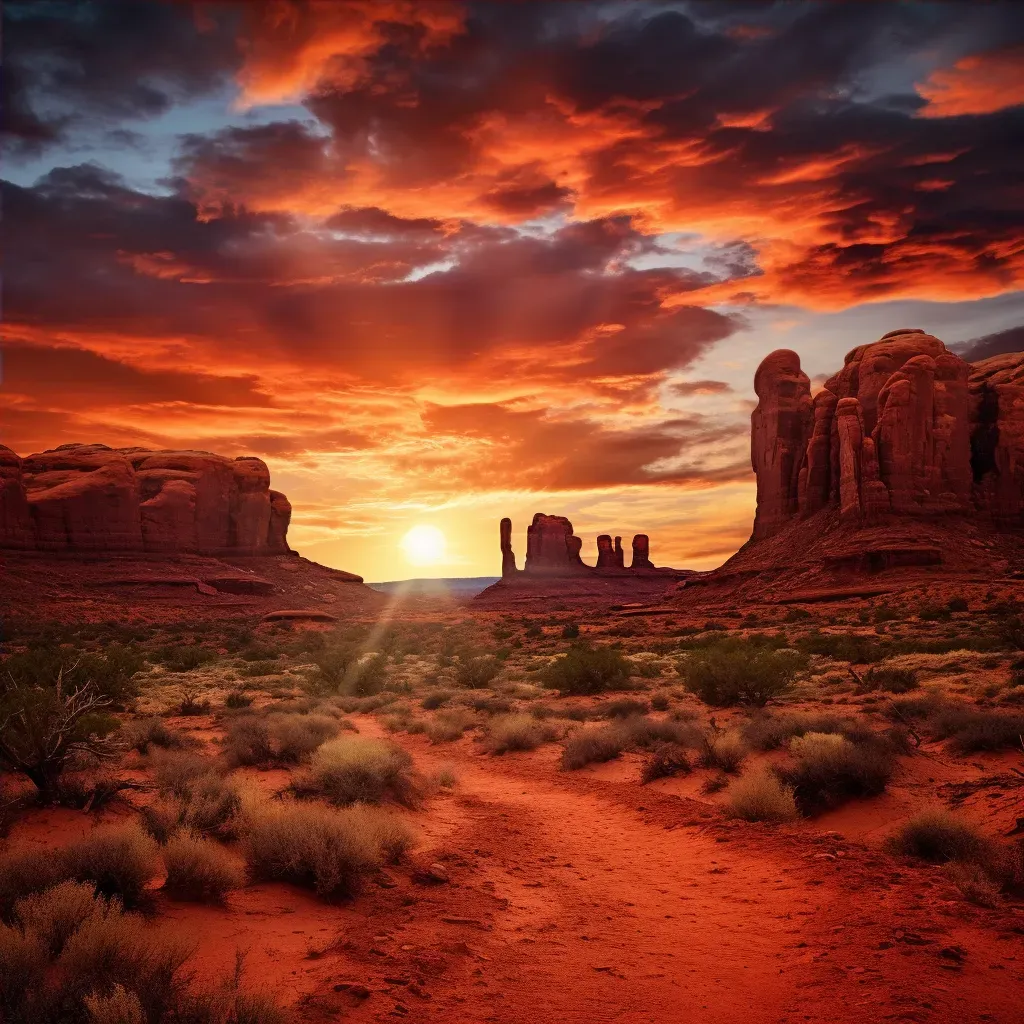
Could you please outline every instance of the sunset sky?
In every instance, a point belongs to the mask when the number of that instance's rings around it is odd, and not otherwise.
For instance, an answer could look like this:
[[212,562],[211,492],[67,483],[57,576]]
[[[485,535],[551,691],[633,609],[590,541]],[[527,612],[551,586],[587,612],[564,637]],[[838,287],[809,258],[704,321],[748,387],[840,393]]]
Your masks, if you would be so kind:
[[[535,511],[569,515],[592,563],[597,533],[649,533],[655,564],[709,569],[749,537],[755,497],[748,450],[753,370],[771,349],[796,348],[811,378],[834,373],[849,349],[899,327],[920,327],[969,353],[1024,349],[1024,3],[481,3],[413,2],[84,3],[4,3],[3,137],[4,324],[0,440],[23,455],[74,441],[260,455],[294,507],[290,541],[305,556],[376,579],[499,574],[498,519],[513,518],[513,546],[522,566],[526,525]],[[403,539],[412,527],[439,527],[447,543],[424,565]]]

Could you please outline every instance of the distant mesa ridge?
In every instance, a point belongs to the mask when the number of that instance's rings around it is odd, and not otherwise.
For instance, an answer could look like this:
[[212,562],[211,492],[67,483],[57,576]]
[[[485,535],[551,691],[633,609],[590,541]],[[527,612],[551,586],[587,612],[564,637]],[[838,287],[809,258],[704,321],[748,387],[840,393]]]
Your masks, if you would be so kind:
[[961,515],[985,517],[995,528],[1024,526],[1024,353],[1003,354],[971,364],[949,351],[941,341],[919,329],[898,329],[847,354],[844,367],[814,396],[795,352],[780,349],[765,357],[754,378],[758,404],[752,415],[751,458],[757,481],[757,507],[751,543],[775,536],[790,524],[827,508],[838,510],[841,525],[860,526],[891,517]]
[[597,537],[598,557],[596,566],[586,565],[581,559],[582,539],[574,535],[572,523],[567,517],[536,513],[531,524],[527,529],[527,549],[524,569],[519,571],[511,544],[512,523],[508,517],[500,521],[500,540],[502,556],[502,579],[509,580],[528,576],[561,576],[584,575],[600,572],[604,574],[629,576],[638,572],[662,573],[673,574],[676,570],[655,567],[649,557],[649,538],[645,533],[633,536],[631,565],[627,567],[620,537],[603,534]]
[[264,461],[253,457],[230,458],[205,452],[153,450],[138,447],[114,449],[102,444],[64,444],[55,449],[23,458],[0,444],[0,548],[79,554],[129,552],[265,555],[289,553],[287,534],[292,507],[285,495],[270,488],[270,473]]

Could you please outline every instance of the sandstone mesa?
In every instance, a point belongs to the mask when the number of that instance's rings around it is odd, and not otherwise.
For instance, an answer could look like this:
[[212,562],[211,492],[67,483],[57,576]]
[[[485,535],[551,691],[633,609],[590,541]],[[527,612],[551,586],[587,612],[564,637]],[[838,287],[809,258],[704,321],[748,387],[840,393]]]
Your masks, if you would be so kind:
[[253,457],[230,458],[199,451],[155,451],[142,448],[113,449],[101,444],[69,444],[24,458],[0,445],[0,547],[43,552],[90,553],[147,552],[169,554],[287,554],[287,535],[292,508],[284,494],[270,489],[270,473],[264,461]]

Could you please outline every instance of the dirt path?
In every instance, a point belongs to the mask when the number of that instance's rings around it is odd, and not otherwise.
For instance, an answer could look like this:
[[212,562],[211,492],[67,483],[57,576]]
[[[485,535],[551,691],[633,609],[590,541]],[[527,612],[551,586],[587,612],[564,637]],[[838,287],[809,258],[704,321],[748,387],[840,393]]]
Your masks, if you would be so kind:
[[[907,900],[899,877],[881,886],[870,858],[856,863],[810,839],[806,848],[763,839],[747,844],[716,828],[676,827],[661,809],[623,805],[612,786],[587,793],[586,773],[557,773],[552,750],[497,759],[479,756],[468,742],[433,748],[420,737],[401,737],[424,771],[452,763],[459,777],[457,796],[436,801],[422,820],[424,854],[448,866],[452,884],[426,889],[393,930],[378,936],[368,964],[378,964],[397,983],[416,977],[412,989],[388,982],[378,997],[349,1007],[353,1019],[393,1020],[395,1015],[426,1022],[636,1022],[917,1021],[1014,1021],[1024,987],[1018,935],[1003,940],[961,919],[936,928],[936,906]],[[359,722],[363,734],[375,734],[378,724],[369,718]],[[955,946],[964,952],[960,960],[940,951]],[[641,800],[658,801],[635,786]]]

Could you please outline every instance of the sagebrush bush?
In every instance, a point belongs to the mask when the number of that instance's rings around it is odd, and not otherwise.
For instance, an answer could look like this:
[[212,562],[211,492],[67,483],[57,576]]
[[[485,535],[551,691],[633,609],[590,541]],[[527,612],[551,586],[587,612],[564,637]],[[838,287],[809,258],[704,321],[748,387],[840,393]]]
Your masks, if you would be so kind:
[[891,852],[915,857],[935,863],[962,862],[984,863],[990,859],[992,854],[992,845],[976,826],[962,818],[941,809],[933,809],[919,813],[899,827],[886,841],[886,847]]
[[966,753],[1020,747],[1024,733],[1024,715],[1017,713],[1005,713],[978,709],[966,704],[949,704],[936,710],[927,721],[927,729],[937,739],[948,739],[957,752]]
[[191,831],[182,831],[169,839],[162,852],[166,873],[165,890],[175,898],[203,902],[220,902],[230,891],[243,887],[245,880],[244,871],[227,851],[217,843]]
[[965,899],[969,902],[988,907],[996,906],[1001,887],[981,865],[975,863],[951,862],[946,865],[946,873]]
[[618,650],[607,647],[595,648],[585,643],[577,643],[566,654],[545,666],[541,673],[541,682],[548,688],[557,690],[563,695],[590,695],[612,690],[628,689],[631,669],[631,664]]
[[641,769],[640,781],[643,785],[661,778],[670,777],[681,774],[687,774],[693,769],[684,750],[675,744],[662,742],[655,745],[650,756],[644,763]]
[[277,763],[297,763],[340,732],[341,726],[337,719],[321,714],[277,713],[262,716],[244,715],[232,721],[228,729],[225,750],[231,760],[238,765],[261,765]]
[[225,706],[230,709],[235,710],[251,707],[253,699],[249,694],[237,689],[229,692],[225,698]]
[[744,704],[763,706],[772,699],[787,693],[802,662],[797,652],[786,650],[774,650],[728,639],[715,646],[691,652],[680,665],[680,672],[688,689],[706,703],[717,707]]
[[435,710],[441,707],[450,701],[453,695],[452,691],[444,689],[439,689],[430,692],[424,696],[421,702],[421,707],[426,710]]
[[487,655],[461,659],[456,670],[456,681],[459,686],[470,689],[482,689],[488,686],[497,676],[501,669],[501,662],[495,657]]
[[515,713],[496,717],[489,723],[483,747],[493,754],[501,754],[511,751],[525,751],[532,750],[554,739],[555,733],[553,729],[526,713]]
[[875,662],[883,656],[884,651],[876,641],[870,637],[853,633],[822,633],[815,630],[797,640],[796,647],[803,653],[828,656],[836,660],[859,664]]
[[190,751],[158,750],[151,751],[149,758],[149,764],[156,783],[159,789],[183,797],[188,795],[198,780],[212,774],[219,774],[224,768],[211,758]]
[[459,709],[453,709],[435,714],[431,720],[427,723],[425,731],[428,738],[432,744],[452,742],[461,738],[467,729],[474,724],[474,717],[467,712]]
[[84,1004],[89,1016],[89,1024],[145,1024],[145,1016],[142,1004],[137,995],[120,985],[115,984],[109,994],[93,993],[84,997]]
[[748,721],[742,728],[742,734],[747,743],[755,749],[765,751],[778,749],[791,739],[811,732],[840,734],[854,743],[863,742],[872,738],[874,732],[864,719],[827,712],[797,714],[789,713],[778,715],[760,714]]
[[168,671],[176,673],[186,673],[216,661],[218,656],[215,651],[195,644],[185,644],[176,646],[164,648],[155,655]]
[[618,758],[626,747],[627,738],[621,731],[611,726],[603,726],[598,728],[581,728],[574,731],[567,737],[561,757],[561,768],[568,770],[579,769],[590,763],[600,763]]
[[242,838],[242,848],[251,873],[258,878],[286,881],[313,888],[322,897],[348,896],[356,891],[363,877],[397,856],[412,843],[411,835],[400,821],[376,808],[362,807],[338,809],[321,804],[267,803],[248,808]]
[[634,715],[646,714],[650,709],[646,701],[637,698],[625,697],[610,701],[602,706],[602,711],[607,718],[624,718]]
[[900,694],[913,690],[918,689],[920,685],[916,671],[909,669],[881,666],[870,668],[861,678],[863,683],[857,687],[858,692],[871,692],[880,690],[886,692]]
[[892,749],[881,740],[855,744],[838,734],[808,733],[791,741],[790,750],[794,760],[793,765],[779,769],[782,779],[793,788],[798,805],[804,814],[814,814],[838,805],[850,798],[872,796],[884,791],[895,770],[895,760]]
[[765,765],[756,765],[730,785],[728,795],[730,812],[737,817],[750,821],[780,822],[796,818],[798,813],[793,790],[782,783],[777,774]]
[[701,736],[699,747],[701,765],[706,768],[719,770],[728,774],[736,772],[747,756],[747,748],[741,734],[735,731],[722,731],[710,730]]
[[102,653],[89,652],[63,646],[57,643],[40,643],[23,652],[11,654],[2,662],[2,676],[18,686],[30,688],[52,686],[58,675],[62,676],[65,687],[69,692],[87,687],[99,696],[109,700],[115,706],[124,708],[138,693],[138,682],[135,677],[144,668],[145,659],[141,650],[133,645],[126,645],[115,641],[107,644]]
[[31,933],[38,937],[51,957],[59,956],[69,939],[85,920],[97,913],[104,913],[107,908],[106,902],[96,897],[94,884],[90,882],[77,882],[69,880],[22,898],[14,904],[13,918],[26,933]]
[[196,741],[190,736],[170,727],[159,717],[134,720],[124,724],[120,734],[126,745],[142,754],[147,754],[151,747],[180,750],[196,746]]
[[318,796],[338,805],[347,805],[357,802],[380,803],[389,799],[408,805],[416,804],[419,789],[413,776],[413,764],[411,756],[392,741],[354,736],[333,740],[319,748],[310,759],[309,765],[294,776],[291,787],[296,794],[305,797]]
[[148,883],[157,875],[158,845],[135,820],[96,827],[84,837],[63,848],[62,855],[67,876],[78,881],[94,883],[97,894],[107,897],[118,897],[126,908],[143,903]]

